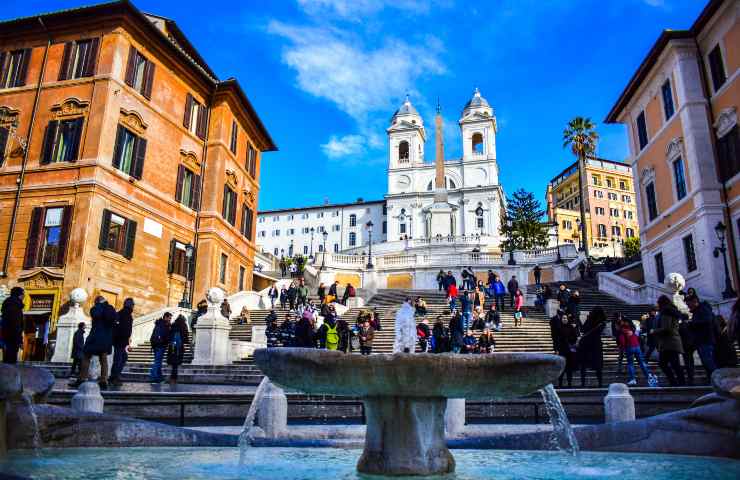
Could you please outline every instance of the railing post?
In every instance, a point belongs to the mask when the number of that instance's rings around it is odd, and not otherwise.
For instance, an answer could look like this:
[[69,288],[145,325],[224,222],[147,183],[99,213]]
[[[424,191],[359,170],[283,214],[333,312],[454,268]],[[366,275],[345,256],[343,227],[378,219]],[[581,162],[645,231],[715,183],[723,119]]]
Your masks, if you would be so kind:
[[185,408],[186,404],[181,402],[180,407],[180,411],[179,426],[184,428],[185,424]]

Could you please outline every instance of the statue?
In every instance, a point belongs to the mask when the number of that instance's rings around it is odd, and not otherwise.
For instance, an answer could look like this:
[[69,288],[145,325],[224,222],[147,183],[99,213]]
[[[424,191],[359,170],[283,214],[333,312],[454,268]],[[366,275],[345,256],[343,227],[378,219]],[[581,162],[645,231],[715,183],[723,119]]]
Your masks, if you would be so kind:
[[674,272],[668,274],[665,280],[665,284],[668,289],[673,292],[671,299],[672,301],[679,311],[685,314],[689,314],[689,310],[684,300],[684,297],[679,293],[685,288],[685,279],[681,274]]
[[414,307],[412,307],[410,297],[406,299],[396,314],[395,325],[395,332],[394,353],[402,352],[413,353],[415,350],[417,339],[415,315]]

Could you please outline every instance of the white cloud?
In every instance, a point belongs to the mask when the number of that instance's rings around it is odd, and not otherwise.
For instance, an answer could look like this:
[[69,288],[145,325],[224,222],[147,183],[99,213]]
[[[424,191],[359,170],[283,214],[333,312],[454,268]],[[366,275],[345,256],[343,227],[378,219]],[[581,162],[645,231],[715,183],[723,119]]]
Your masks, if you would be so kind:
[[329,141],[321,146],[322,149],[325,155],[331,159],[336,159],[351,156],[356,156],[365,152],[365,146],[367,142],[364,136],[351,134],[340,137],[332,135]]
[[665,0],[643,0],[645,4],[646,4],[653,7],[661,7],[665,5]]
[[429,12],[430,6],[430,2],[422,0],[298,0],[299,5],[308,13],[316,15],[321,14],[331,14],[346,20],[356,21],[359,22],[365,17],[379,12],[386,8],[390,8],[410,12],[417,14],[425,14]]

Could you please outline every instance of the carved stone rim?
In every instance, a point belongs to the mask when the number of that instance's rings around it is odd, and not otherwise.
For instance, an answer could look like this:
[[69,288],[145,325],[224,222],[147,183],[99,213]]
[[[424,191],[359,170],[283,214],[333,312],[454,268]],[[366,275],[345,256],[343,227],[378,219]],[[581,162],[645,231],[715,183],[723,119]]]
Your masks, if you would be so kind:
[[78,115],[85,114],[89,108],[90,102],[88,101],[81,100],[75,97],[69,97],[62,102],[54,105],[51,107],[51,111],[58,117],[74,116]]
[[140,134],[144,133],[148,126],[144,121],[141,115],[137,112],[132,110],[128,110],[121,108],[120,110],[121,116],[120,120],[124,125],[128,127],[136,133]]

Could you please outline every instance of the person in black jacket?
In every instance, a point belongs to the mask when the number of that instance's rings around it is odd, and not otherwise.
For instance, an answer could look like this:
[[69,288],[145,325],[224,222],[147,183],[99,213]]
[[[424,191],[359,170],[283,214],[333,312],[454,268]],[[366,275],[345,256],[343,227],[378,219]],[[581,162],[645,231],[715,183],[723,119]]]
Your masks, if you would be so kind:
[[150,337],[150,343],[154,356],[154,360],[149,375],[149,379],[151,383],[161,383],[164,379],[162,372],[162,365],[170,337],[171,323],[172,314],[169,312],[165,312],[162,317],[155,322],[154,328]]
[[463,321],[462,317],[460,312],[456,312],[452,317],[449,323],[449,327],[451,342],[452,352],[456,353],[460,353],[463,347],[464,332]]
[[1,308],[2,318],[2,336],[4,343],[4,349],[3,363],[12,364],[17,363],[18,350],[23,342],[23,306],[24,290],[20,287],[13,287],[10,292],[10,296],[4,300]]
[[89,369],[91,360],[93,356],[98,356],[100,363],[100,375],[98,381],[101,389],[107,389],[108,363],[108,355],[112,354],[113,334],[114,326],[117,320],[117,313],[113,306],[111,306],[103,296],[99,296],[95,299],[95,303],[90,311],[92,327],[83,347],[83,357],[80,370],[80,374],[77,380],[70,385],[74,389],[89,379]]
[[171,367],[170,383],[176,383],[178,376],[178,368],[184,361],[184,354],[185,346],[189,341],[187,322],[183,314],[178,316],[170,329],[167,348],[168,352],[167,362]]
[[110,377],[108,381],[112,385],[121,385],[120,377],[128,358],[128,349],[132,332],[134,300],[131,298],[125,298],[123,307],[118,313],[118,318],[113,330],[113,340],[114,354]]
[[687,297],[686,302],[689,309],[692,313],[692,317],[689,326],[693,334],[695,345],[700,357],[708,378],[710,378],[716,367],[715,361],[716,327],[715,317],[710,304],[705,301],[701,301],[697,295]]
[[75,373],[80,374],[81,361],[83,357],[83,351],[84,345],[86,324],[83,322],[79,322],[78,328],[73,337],[72,349],[71,354],[72,364],[69,377],[73,377]]
[[578,342],[577,351],[580,369],[581,383],[582,388],[586,388],[586,373],[587,369],[591,369],[595,371],[597,378],[599,388],[602,388],[603,356],[603,345],[601,336],[603,331],[606,327],[606,314],[602,307],[595,307],[589,314],[582,328],[582,335]]
[[433,353],[444,353],[450,351],[450,334],[449,329],[445,326],[441,316],[438,316],[432,330],[433,346]]

